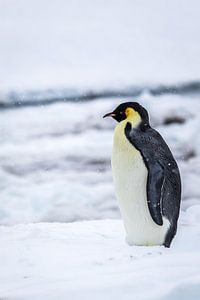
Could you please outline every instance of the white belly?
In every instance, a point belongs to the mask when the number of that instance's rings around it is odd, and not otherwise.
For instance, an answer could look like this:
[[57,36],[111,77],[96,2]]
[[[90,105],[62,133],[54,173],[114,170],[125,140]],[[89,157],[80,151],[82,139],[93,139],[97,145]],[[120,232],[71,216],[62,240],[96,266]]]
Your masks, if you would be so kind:
[[148,208],[146,192],[147,174],[147,170],[141,155],[128,141],[122,131],[124,126],[119,124],[115,130],[112,160],[112,165],[114,185],[116,194],[118,200],[121,213],[124,223],[127,237],[126,238],[129,245],[162,245],[165,239],[166,234],[169,227],[169,221],[164,218],[162,226],[157,225],[152,219]]

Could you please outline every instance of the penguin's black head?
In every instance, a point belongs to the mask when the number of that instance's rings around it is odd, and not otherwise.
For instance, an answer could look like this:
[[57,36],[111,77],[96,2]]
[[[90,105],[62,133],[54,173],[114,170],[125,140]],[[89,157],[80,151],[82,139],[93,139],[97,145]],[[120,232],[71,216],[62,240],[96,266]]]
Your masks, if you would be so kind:
[[145,108],[138,103],[136,102],[126,102],[121,104],[112,112],[108,113],[103,116],[103,118],[107,117],[111,117],[115,119],[116,121],[120,122],[126,119],[131,118],[136,118],[143,123],[147,124],[148,126],[149,122],[149,119],[148,114]]

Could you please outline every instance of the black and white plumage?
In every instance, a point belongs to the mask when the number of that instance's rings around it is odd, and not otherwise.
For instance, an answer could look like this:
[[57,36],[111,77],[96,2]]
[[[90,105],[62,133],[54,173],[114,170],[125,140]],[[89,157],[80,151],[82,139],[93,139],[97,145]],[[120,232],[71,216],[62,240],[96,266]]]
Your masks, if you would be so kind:
[[111,116],[119,122],[115,130],[112,160],[113,175],[115,188],[119,204],[127,235],[127,240],[129,244],[142,245],[157,245],[162,244],[169,248],[177,229],[177,222],[180,208],[181,192],[181,183],[179,171],[177,164],[169,148],[164,140],[159,133],[150,126],[149,121],[148,113],[141,105],[136,102],[128,102],[120,105],[111,113],[105,116]]

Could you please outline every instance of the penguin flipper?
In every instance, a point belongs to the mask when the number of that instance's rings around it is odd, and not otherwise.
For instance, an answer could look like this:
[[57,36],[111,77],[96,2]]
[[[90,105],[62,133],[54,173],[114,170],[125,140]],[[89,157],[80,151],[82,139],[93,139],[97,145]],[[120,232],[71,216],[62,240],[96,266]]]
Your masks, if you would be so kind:
[[162,196],[162,190],[164,183],[164,171],[161,165],[157,162],[153,163],[155,164],[150,164],[146,163],[146,165],[148,170],[147,185],[147,201],[150,214],[154,222],[158,225],[163,225],[163,221],[161,212]]

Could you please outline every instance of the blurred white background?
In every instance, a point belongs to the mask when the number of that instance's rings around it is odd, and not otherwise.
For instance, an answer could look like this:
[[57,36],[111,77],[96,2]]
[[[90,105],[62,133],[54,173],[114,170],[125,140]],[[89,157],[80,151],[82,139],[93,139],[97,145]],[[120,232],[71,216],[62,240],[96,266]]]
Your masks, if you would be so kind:
[[66,88],[83,88],[116,87],[136,84],[157,83],[177,83],[181,81],[196,80],[200,78],[200,56],[199,25],[200,5],[198,0],[171,0],[167,1],[153,0],[149,1],[145,0],[82,0],[0,0],[0,90],[26,89]]

